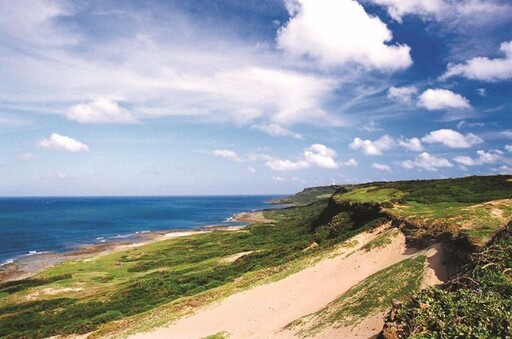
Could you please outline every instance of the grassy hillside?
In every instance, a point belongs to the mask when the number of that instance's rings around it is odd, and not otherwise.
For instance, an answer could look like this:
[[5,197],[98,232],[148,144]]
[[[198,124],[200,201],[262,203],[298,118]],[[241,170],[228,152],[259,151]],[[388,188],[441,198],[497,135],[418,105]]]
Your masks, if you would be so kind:
[[317,201],[325,199],[329,199],[333,194],[341,190],[343,190],[343,186],[334,185],[329,186],[323,186],[307,188],[302,191],[290,196],[279,199],[274,200],[270,203],[277,204],[306,205]]
[[[30,279],[0,284],[0,338],[44,337],[62,334],[85,333],[97,330],[101,325],[127,317],[137,316],[166,304],[179,303],[175,308],[176,312],[207,301],[212,296],[204,294],[230,286],[240,288],[262,281],[265,277],[283,270],[293,262],[340,242],[357,233],[359,228],[369,227],[348,216],[337,223],[337,231],[319,236],[319,231],[311,226],[326,206],[326,201],[320,201],[309,205],[266,212],[266,217],[275,219],[276,223],[252,225],[241,231],[218,231],[165,241],[83,260],[71,261],[52,268]],[[308,249],[315,240],[323,243],[315,249]]]
[[357,185],[348,188],[346,192],[336,194],[332,197],[337,203],[350,202],[367,202],[378,203],[393,218],[403,220],[406,227],[405,231],[411,239],[436,239],[443,235],[457,236],[461,234],[467,235],[471,242],[478,246],[486,243],[508,220],[512,219],[512,176],[504,176],[470,177],[440,180],[416,181],[386,182]]
[[[301,205],[284,209],[265,211],[265,217],[276,220],[271,224],[255,224],[237,232],[218,231],[159,242],[80,260],[70,261],[54,267],[28,279],[0,284],[0,338],[44,337],[63,334],[84,333],[100,330],[106,333],[135,326],[153,326],[160,325],[198,306],[269,279],[276,279],[297,269],[304,263],[363,230],[371,229],[391,220],[411,239],[441,240],[447,237],[454,239],[461,236],[473,243],[482,246],[512,218],[512,176],[494,176],[441,180],[390,182],[383,182],[343,187],[331,186],[308,189],[280,202]],[[326,314],[338,314],[334,309],[347,307],[342,299],[333,303]],[[370,281],[356,289],[359,295],[373,286]],[[368,247],[386,245],[386,237],[381,237]],[[387,299],[404,296],[391,290]],[[402,271],[402,265],[392,269]],[[349,312],[358,312],[357,307]]]

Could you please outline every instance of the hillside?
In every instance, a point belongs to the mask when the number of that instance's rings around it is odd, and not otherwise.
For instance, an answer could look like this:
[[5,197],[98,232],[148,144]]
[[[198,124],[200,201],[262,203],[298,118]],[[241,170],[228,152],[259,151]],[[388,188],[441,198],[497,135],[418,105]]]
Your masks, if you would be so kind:
[[[497,244],[497,238],[512,219],[512,176],[491,176],[441,180],[384,182],[339,187],[327,187],[308,189],[280,203],[293,203],[297,206],[263,212],[264,217],[275,222],[257,223],[236,231],[219,230],[119,249],[115,251],[67,261],[27,279],[0,284],[0,337],[13,338],[84,334],[92,337],[125,336],[188,320],[194,313],[201,319],[206,305],[228,302],[243,292],[258,295],[262,288],[270,288],[270,299],[256,298],[261,305],[263,324],[270,316],[281,320],[270,330],[297,337],[354,335],[366,325],[371,333],[378,334],[384,323],[384,316],[394,299],[413,300],[408,298],[424,287],[441,283],[447,269],[451,279],[465,273],[464,269],[474,264],[475,253],[483,253]],[[283,318],[279,317],[285,306],[272,306],[278,295],[271,295],[274,282],[279,282],[292,299],[284,300],[282,305],[294,305],[299,297],[314,288],[327,299],[317,298],[300,310],[306,313]],[[255,309],[246,302],[232,314],[223,315],[229,320]],[[336,276],[335,261],[343,273],[356,279],[342,288],[339,282],[344,277]],[[497,266],[507,280],[510,261],[499,263],[485,262],[486,267]],[[412,321],[406,311],[394,312],[404,316],[398,320],[406,324]],[[415,315],[414,307],[423,304],[410,301],[405,309]],[[449,291],[474,288],[451,283]],[[312,285],[298,283],[310,277]],[[218,337],[223,337],[224,329],[206,335],[220,333]],[[231,329],[233,333],[249,333],[241,330]],[[270,306],[274,308],[272,313],[266,313]],[[510,313],[502,315],[510,321]],[[244,330],[257,331],[258,327]]]

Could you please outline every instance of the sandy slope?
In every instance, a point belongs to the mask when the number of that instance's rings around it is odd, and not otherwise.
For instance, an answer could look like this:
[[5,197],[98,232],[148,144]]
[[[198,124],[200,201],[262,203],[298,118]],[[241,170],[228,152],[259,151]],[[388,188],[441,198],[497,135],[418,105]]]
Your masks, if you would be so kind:
[[[404,236],[399,232],[392,240],[390,245],[367,252],[358,249],[376,236],[378,231],[372,233],[364,233],[354,237],[358,242],[356,249],[341,249],[336,257],[322,261],[282,280],[233,295],[219,302],[200,310],[193,315],[179,320],[168,327],[158,329],[152,332],[139,334],[132,338],[199,338],[225,331],[229,333],[231,338],[292,338],[294,334],[282,328],[294,320],[325,307],[328,303],[373,273],[412,256],[416,252],[406,249]],[[371,319],[362,326],[367,327],[366,332],[357,334],[370,336],[382,328],[380,317],[374,325]],[[319,337],[338,337],[341,333],[331,329]]]

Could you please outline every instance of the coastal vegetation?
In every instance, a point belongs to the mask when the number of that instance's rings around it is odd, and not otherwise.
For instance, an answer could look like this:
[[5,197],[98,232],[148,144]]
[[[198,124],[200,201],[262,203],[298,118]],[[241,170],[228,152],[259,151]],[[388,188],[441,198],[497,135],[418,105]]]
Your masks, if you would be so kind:
[[[392,227],[363,246],[362,250],[371,252],[388,245],[393,234],[402,232],[412,246],[423,248],[442,241],[447,250],[447,261],[456,275],[449,287],[418,292],[425,264],[425,257],[421,255],[408,259],[374,274],[310,317],[303,334],[312,334],[328,326],[339,326],[356,323],[365,317],[388,308],[394,298],[404,301],[394,310],[388,326],[407,335],[420,336],[453,329],[465,334],[496,334],[489,331],[490,326],[510,330],[511,313],[510,296],[511,243],[510,226],[503,230],[512,217],[512,176],[491,176],[440,180],[384,182],[345,186],[329,186],[307,189],[291,197],[273,202],[295,205],[281,209],[262,211],[264,218],[275,221],[255,223],[236,231],[215,230],[206,233],[165,240],[68,261],[50,268],[30,278],[0,284],[0,338],[39,338],[58,335],[91,333],[98,336],[133,327],[138,329],[161,325],[204,304],[261,283],[279,279],[333,253],[338,247],[352,248],[358,244],[349,238],[387,223]],[[455,321],[443,315],[450,308]],[[212,337],[223,337],[226,333],[215,333]],[[500,316],[487,319],[494,312]],[[482,318],[478,313],[483,308]]]
[[[249,226],[240,231],[216,231],[154,243],[83,260],[70,261],[49,269],[32,279],[0,284],[0,337],[10,338],[39,337],[77,333],[86,333],[96,330],[102,325],[122,318],[144,313],[164,304],[203,293],[233,282],[246,274],[284,265],[308,255],[316,250],[305,251],[316,240],[324,247],[342,242],[367,226],[347,215],[336,221],[332,232],[327,232],[320,226],[313,226],[319,215],[326,207],[327,202],[323,200],[309,205],[266,212],[266,216],[275,220],[274,224],[257,224]],[[227,265],[222,259],[243,252],[248,252]]]
[[386,338],[508,338],[512,332],[512,222],[505,229],[497,234],[485,249],[472,255],[471,262],[441,288],[433,287],[412,295],[403,302],[398,304],[391,310],[383,333]]

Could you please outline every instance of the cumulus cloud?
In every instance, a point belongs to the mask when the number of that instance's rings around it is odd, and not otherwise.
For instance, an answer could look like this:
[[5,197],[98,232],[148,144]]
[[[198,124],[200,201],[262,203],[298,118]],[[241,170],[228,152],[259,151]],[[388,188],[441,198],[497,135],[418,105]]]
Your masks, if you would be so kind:
[[441,168],[453,167],[453,164],[448,160],[444,158],[435,156],[430,154],[426,152],[424,152],[416,156],[414,160],[407,160],[402,162],[401,164],[404,168],[408,169],[412,169],[416,168],[423,169],[429,171],[436,171]]
[[404,139],[403,137],[398,140],[398,145],[407,149],[411,151],[417,152],[421,152],[424,148],[422,144],[420,139],[414,137],[410,139]]
[[85,144],[70,137],[61,135],[56,133],[52,133],[50,137],[51,138],[39,140],[37,144],[39,148],[59,150],[60,151],[64,151],[72,153],[85,152],[89,152],[89,147]]
[[373,168],[380,171],[384,171],[391,172],[391,167],[388,165],[374,162],[371,166]]
[[506,144],[505,149],[507,152],[512,152],[512,144],[508,145],[507,146]]
[[275,124],[258,124],[256,125],[252,125],[251,128],[259,130],[272,136],[285,137],[291,137],[297,139],[303,139],[302,135],[294,132],[279,125]]
[[383,151],[391,149],[394,145],[394,141],[393,138],[387,135],[385,135],[380,138],[374,141],[368,140],[364,140],[360,138],[356,137],[349,145],[350,148],[356,150],[361,150],[364,154],[369,155],[382,155]]
[[378,17],[368,15],[362,5],[353,0],[341,0],[337,1],[325,0],[286,0],[287,7],[292,17],[278,32],[277,41],[278,47],[294,56],[306,56],[316,61],[323,67],[335,67],[351,63],[360,64],[367,68],[388,71],[394,71],[407,68],[412,64],[410,49],[407,45],[387,45],[392,39],[392,33]]
[[413,98],[412,100],[412,96],[418,92],[417,88],[413,86],[401,87],[395,87],[393,86],[389,88],[388,93],[388,98],[394,101],[405,104],[412,104]]
[[336,152],[322,144],[314,144],[306,149],[304,153],[305,160],[312,165],[324,168],[338,168],[339,165],[335,162],[334,158],[336,157]]
[[500,51],[504,54],[504,58],[490,59],[486,57],[476,57],[469,60],[462,64],[449,64],[445,73],[440,78],[444,80],[454,76],[461,76],[466,78],[491,82],[496,81],[512,79],[512,41],[504,42],[500,45]]
[[471,107],[469,101],[464,97],[449,90],[443,89],[428,89],[419,96],[419,105],[429,110],[454,109],[467,109]]
[[484,143],[483,139],[472,133],[464,135],[456,131],[449,129],[440,129],[429,133],[420,140],[428,144],[436,143],[440,143],[451,148],[469,148],[477,144]]
[[280,182],[286,180],[282,177],[278,176],[272,176],[272,178],[275,182],[276,181]]
[[127,110],[120,107],[116,101],[105,98],[99,98],[91,102],[78,104],[73,106],[67,111],[66,116],[68,119],[87,124],[108,123],[133,123],[137,121]]
[[219,157],[225,158],[232,161],[239,162],[243,161],[235,152],[230,150],[224,149],[217,149],[212,152],[213,155]]
[[487,164],[492,164],[503,160],[503,153],[500,151],[494,151],[486,152],[481,150],[476,151],[478,158],[473,158],[469,156],[458,156],[453,158],[454,161],[464,166],[473,166]]
[[[285,160],[287,159],[271,158],[265,161],[265,165],[273,170],[280,171],[288,171],[304,169],[314,167],[333,169],[339,168],[340,164],[336,162],[336,152],[325,145],[319,144],[314,144],[304,150],[303,157],[297,161]],[[354,162],[353,159],[347,161],[350,166],[354,166]]]

